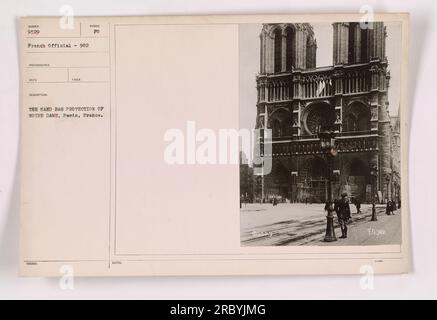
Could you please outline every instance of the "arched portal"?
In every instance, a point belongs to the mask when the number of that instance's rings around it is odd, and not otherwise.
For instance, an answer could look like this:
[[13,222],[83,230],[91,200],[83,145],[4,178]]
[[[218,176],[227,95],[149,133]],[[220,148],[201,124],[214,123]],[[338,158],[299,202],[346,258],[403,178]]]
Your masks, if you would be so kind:
[[267,193],[269,197],[275,196],[279,200],[285,200],[290,198],[290,170],[283,164],[284,159],[276,159],[273,163],[272,169],[273,183],[276,187],[275,190],[271,190]]
[[348,164],[345,168],[345,173],[347,178],[346,182],[349,187],[351,197],[358,199],[362,202],[368,202],[371,195],[370,192],[370,185],[371,181],[370,172],[369,166],[361,159],[357,157],[352,157],[348,162]]
[[319,157],[315,157],[310,161],[308,163],[307,169],[308,168],[307,174],[308,174],[313,177],[324,178],[328,177],[327,176],[327,164],[325,160]]
[[297,182],[297,200],[301,202],[313,202],[318,203],[326,201],[328,196],[328,168],[327,163],[325,159],[321,157],[314,157],[309,159],[304,162],[302,167],[299,171]]

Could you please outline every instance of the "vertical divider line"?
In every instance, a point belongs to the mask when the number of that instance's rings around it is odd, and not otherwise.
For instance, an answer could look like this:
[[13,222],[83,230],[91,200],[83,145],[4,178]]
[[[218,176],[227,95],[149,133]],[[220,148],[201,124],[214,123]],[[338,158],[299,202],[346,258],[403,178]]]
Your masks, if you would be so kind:
[[111,222],[112,216],[112,161],[112,71],[111,64],[112,66],[111,45],[111,23],[108,23],[108,39],[109,61],[109,98],[110,102],[109,107],[109,122],[109,159],[109,222],[108,220],[109,227],[108,250],[108,269],[112,268],[111,267],[111,232],[112,226]]
[[114,139],[114,236],[114,246],[113,251],[115,257],[117,254],[116,246],[117,244],[117,188],[117,54],[116,35],[117,27],[116,23],[113,27],[113,34],[114,38],[113,42],[114,52],[114,80],[115,78],[114,87],[114,97],[115,101],[114,108],[114,135],[113,133]]

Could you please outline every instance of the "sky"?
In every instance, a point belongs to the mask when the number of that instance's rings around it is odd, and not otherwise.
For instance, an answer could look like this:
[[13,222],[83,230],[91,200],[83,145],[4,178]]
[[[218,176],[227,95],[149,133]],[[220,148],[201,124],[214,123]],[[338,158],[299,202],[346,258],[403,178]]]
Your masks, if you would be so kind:
[[[254,128],[256,117],[256,100],[257,96],[256,87],[256,74],[258,74],[260,62],[259,36],[262,26],[261,24],[242,24],[240,27],[239,39],[240,43],[240,128],[246,128],[250,129]],[[388,95],[390,115],[397,115],[400,99],[401,39],[401,24],[394,22],[384,24],[387,26],[386,53],[389,64],[388,68],[391,74],[390,86]],[[325,66],[329,66],[333,64],[333,30],[332,23],[324,23],[322,24],[313,24],[315,36],[318,45],[316,59],[317,67]]]

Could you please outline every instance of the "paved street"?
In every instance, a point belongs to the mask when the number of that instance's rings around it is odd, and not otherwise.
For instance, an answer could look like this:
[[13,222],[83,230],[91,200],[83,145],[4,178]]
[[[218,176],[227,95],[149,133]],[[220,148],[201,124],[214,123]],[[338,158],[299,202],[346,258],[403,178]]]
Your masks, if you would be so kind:
[[[371,212],[371,205],[362,204],[361,214],[356,214],[355,206],[351,205],[352,218],[349,227],[348,238],[329,243],[323,242],[326,226],[326,213],[324,209],[324,204],[297,204],[281,203],[274,207],[270,204],[246,204],[240,209],[241,215],[241,241],[243,246],[270,246],[293,245],[365,245],[388,244],[398,244],[401,240],[401,228],[400,209],[396,211],[394,216],[386,216],[385,211],[385,205],[377,205],[378,222],[370,222]],[[337,237],[341,236],[336,217],[334,220]]]

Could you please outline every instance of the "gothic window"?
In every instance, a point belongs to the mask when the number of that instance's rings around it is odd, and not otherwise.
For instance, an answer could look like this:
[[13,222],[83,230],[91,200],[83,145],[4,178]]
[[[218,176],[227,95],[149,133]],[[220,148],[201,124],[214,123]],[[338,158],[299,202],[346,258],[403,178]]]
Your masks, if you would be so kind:
[[326,177],[328,172],[328,169],[325,160],[322,159],[317,157],[312,160],[310,166],[310,170],[309,174],[313,177]]
[[356,43],[356,31],[357,23],[355,22],[351,23],[349,23],[349,27],[348,52],[348,63],[351,64],[355,63],[355,53],[357,44]]
[[274,72],[279,72],[281,71],[282,63],[282,57],[281,59],[282,53],[282,37],[280,29],[276,29],[274,32]]
[[274,119],[272,122],[272,129],[273,137],[281,137],[282,135],[281,124],[279,120],[278,119]]
[[361,35],[361,62],[367,62],[369,61],[368,48],[368,29],[360,29]]
[[293,29],[289,27],[286,30],[286,69],[287,71],[291,71],[294,66],[294,58],[295,38],[295,33]]
[[357,131],[356,128],[356,120],[355,115],[351,114],[349,114],[346,119],[346,131]]
[[323,120],[322,116],[319,114],[312,113],[307,122],[308,127],[311,132],[311,133],[316,134],[320,132],[322,126]]
[[368,114],[360,114],[358,118],[357,119],[357,131],[366,131],[370,130],[370,118]]
[[363,181],[369,180],[369,170],[368,166],[365,165],[362,160],[358,159],[359,158],[354,158],[351,162],[349,176],[359,177],[360,176],[364,178],[365,180]]
[[358,102],[354,102],[349,108],[347,116],[346,115],[345,131],[349,132],[352,131],[366,131],[370,130],[370,113],[368,109],[364,104]]
[[292,117],[291,113],[283,109],[281,109],[276,111],[271,115],[272,131],[274,137],[278,137],[291,136],[292,134]]
[[307,134],[315,134],[319,133],[323,126],[328,126],[333,125],[335,120],[335,113],[334,108],[324,103],[319,103],[308,108],[311,108],[307,112],[305,119],[305,125]]

